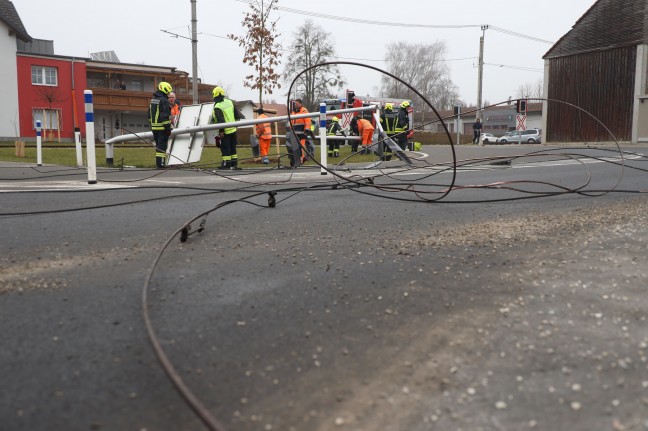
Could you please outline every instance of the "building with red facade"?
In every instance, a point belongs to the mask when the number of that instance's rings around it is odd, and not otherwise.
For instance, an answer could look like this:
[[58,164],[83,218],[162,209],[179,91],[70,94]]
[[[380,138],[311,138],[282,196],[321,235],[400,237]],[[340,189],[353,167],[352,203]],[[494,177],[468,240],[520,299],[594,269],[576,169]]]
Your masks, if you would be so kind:
[[84,109],[84,91],[87,87],[86,68],[86,59],[53,55],[27,53],[18,51],[17,56],[17,69],[19,102],[20,136],[27,139],[36,137],[36,121],[41,121],[44,136],[52,140],[72,140],[77,126],[85,136]]

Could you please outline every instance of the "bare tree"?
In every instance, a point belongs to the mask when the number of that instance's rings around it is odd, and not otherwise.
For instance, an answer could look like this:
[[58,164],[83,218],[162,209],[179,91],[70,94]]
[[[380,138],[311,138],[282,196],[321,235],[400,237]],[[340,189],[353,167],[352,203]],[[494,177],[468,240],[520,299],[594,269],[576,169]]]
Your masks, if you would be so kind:
[[[446,53],[446,47],[444,42],[438,41],[431,44],[411,43],[401,41],[387,45],[385,58],[388,71],[411,85],[431,102],[436,109],[451,109],[459,98],[457,87],[451,80],[448,66],[444,60]],[[387,76],[383,76],[381,80],[381,93],[383,97],[409,99],[416,105],[420,106],[423,102],[419,96],[403,84]]]
[[227,35],[230,39],[237,41],[244,50],[243,63],[247,64],[254,68],[255,73],[246,76],[244,82],[245,87],[259,90],[259,104],[262,105],[263,93],[271,94],[275,88],[281,88],[279,81],[280,76],[275,69],[280,65],[281,45],[275,40],[279,36],[276,25],[278,20],[270,21],[269,16],[272,10],[277,10],[277,0],[260,0],[249,4],[251,11],[246,13],[242,21],[243,28],[247,28],[246,36]]
[[[330,34],[321,27],[315,24],[310,19],[296,30],[290,49],[292,53],[284,71],[284,79],[287,84],[291,83],[297,74],[314,65],[329,61],[335,56],[334,46],[330,39]],[[342,89],[345,83],[341,77],[339,69],[336,65],[328,65],[309,70],[300,76],[293,88],[293,97],[302,99],[304,105],[311,111],[318,109],[320,101],[327,98],[339,97],[337,93]]]
[[52,109],[53,104],[67,100],[66,98],[61,96],[59,91],[59,87],[43,86],[38,86],[37,92],[41,98],[48,103],[48,110],[43,112],[43,118],[44,138],[47,139],[47,133],[50,129],[50,138],[53,138],[54,122],[54,116],[56,113],[56,127],[60,132],[60,124],[59,111]]
[[544,93],[543,79],[539,78],[535,83],[528,82],[524,84],[519,86],[516,94],[516,98],[529,98],[533,99],[542,98]]

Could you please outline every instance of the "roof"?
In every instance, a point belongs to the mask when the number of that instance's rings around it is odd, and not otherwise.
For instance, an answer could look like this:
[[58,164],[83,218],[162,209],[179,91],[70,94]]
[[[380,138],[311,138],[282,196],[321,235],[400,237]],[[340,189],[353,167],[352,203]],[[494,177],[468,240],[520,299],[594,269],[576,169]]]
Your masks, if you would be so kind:
[[[276,112],[277,117],[278,116],[282,116],[287,115],[288,112],[286,104],[269,103],[263,103],[263,108],[271,112]],[[255,103],[255,109],[259,107],[259,105]]]
[[551,58],[562,57],[589,52],[611,49],[642,44],[648,42],[646,27],[646,9],[648,5],[648,0],[597,0],[581,17],[573,26],[571,30],[558,40],[542,58]]
[[4,22],[16,35],[20,39],[26,42],[31,42],[32,38],[27,32],[12,2],[8,0],[0,0],[0,21]]

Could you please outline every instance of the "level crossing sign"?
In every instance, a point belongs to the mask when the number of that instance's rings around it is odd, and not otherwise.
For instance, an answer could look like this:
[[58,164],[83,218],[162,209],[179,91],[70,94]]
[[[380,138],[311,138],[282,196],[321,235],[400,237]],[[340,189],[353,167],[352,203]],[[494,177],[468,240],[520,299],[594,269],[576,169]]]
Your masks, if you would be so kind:
[[527,130],[526,129],[526,120],[527,116],[525,115],[517,115],[517,125],[516,130],[521,131]]

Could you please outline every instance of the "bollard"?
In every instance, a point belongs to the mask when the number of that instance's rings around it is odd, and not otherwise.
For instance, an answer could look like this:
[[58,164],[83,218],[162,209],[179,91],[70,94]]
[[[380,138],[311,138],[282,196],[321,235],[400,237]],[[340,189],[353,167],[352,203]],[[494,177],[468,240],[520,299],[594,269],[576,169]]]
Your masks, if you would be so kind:
[[36,123],[37,137],[37,166],[42,166],[42,141],[41,122],[39,119]]
[[321,158],[321,175],[327,175],[327,146],[326,123],[326,103],[320,103],[319,125],[319,129],[321,152],[320,150]]
[[111,143],[105,143],[106,162],[107,166],[113,166],[114,160],[114,145]]
[[80,128],[77,127],[73,130],[75,130],[75,142],[76,150],[77,166],[82,168],[83,164],[83,158],[81,140]]
[[91,90],[85,90],[84,93],[85,110],[86,120],[86,150],[88,177],[88,184],[97,184],[96,169],[95,142],[94,114],[93,113],[93,94]]

